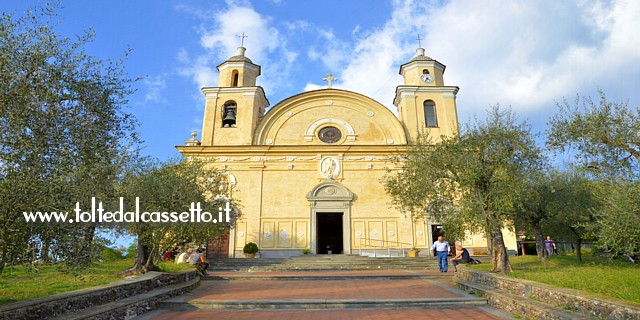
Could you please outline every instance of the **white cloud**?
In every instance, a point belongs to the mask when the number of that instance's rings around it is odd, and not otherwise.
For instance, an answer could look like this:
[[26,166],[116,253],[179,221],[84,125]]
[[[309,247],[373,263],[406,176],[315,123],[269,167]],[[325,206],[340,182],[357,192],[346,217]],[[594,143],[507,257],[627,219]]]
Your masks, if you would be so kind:
[[379,29],[366,34],[358,41],[341,74],[343,87],[370,96],[391,108],[395,86],[403,82],[398,73],[398,66],[411,58],[410,54],[417,46],[413,40],[417,34],[426,35],[423,43],[428,55],[449,66],[445,75],[445,83],[462,87],[458,96],[459,111],[463,117],[469,113],[483,114],[488,105],[498,103],[529,113],[542,110],[554,112],[554,100],[577,93],[594,94],[597,87],[603,88],[638,84],[640,71],[640,32],[640,2],[634,1],[581,1],[577,3],[549,1],[496,1],[452,0],[440,7],[421,1],[395,1],[390,19]]
[[325,67],[329,69],[328,71],[337,71],[341,69],[344,64],[348,61],[351,48],[349,43],[342,41],[336,37],[332,30],[317,28],[316,27],[315,32],[321,40],[320,43],[321,43],[320,47],[314,46],[310,46],[307,52],[308,57],[312,60],[320,60]]
[[[262,74],[258,79],[258,85],[263,86],[266,92],[274,92],[283,87],[292,85],[287,80],[294,61],[298,58],[298,53],[287,48],[287,42],[273,25],[272,19],[262,15],[253,9],[248,1],[227,1],[228,6],[226,10],[211,12],[205,20],[206,25],[200,27],[200,45],[207,52],[199,55],[194,59],[184,59],[189,55],[185,52],[179,52],[177,59],[185,64],[179,73],[191,77],[200,87],[218,85],[216,80],[218,73],[214,66],[237,54],[237,48],[242,44],[239,35],[245,33],[244,45],[247,49],[246,54],[254,63],[262,66]],[[305,22],[299,21],[288,26],[292,28],[305,28]]]
[[[518,113],[542,116],[555,112],[554,101],[576,93],[593,94],[597,88],[638,96],[637,87],[640,83],[640,31],[640,2],[628,0],[559,2],[552,0],[528,1],[478,1],[474,0],[426,1],[407,1],[395,0],[388,19],[383,25],[368,27],[356,24],[348,35],[349,39],[340,38],[333,31],[302,20],[287,21],[282,17],[276,24],[272,18],[259,13],[246,1],[227,1],[228,9],[202,14],[201,45],[206,54],[179,52],[178,59],[184,64],[180,74],[189,76],[201,86],[216,85],[217,72],[214,66],[235,54],[239,41],[238,35],[243,32],[249,36],[245,41],[248,57],[264,68],[258,81],[269,95],[295,90],[300,80],[292,77],[294,70],[315,67],[303,59],[320,62],[325,69],[339,79],[333,87],[359,92],[375,99],[395,111],[392,102],[396,86],[403,83],[397,68],[413,57],[417,44],[416,37],[420,33],[427,54],[448,66],[445,75],[445,84],[459,86],[458,105],[461,121],[466,121],[472,113],[482,116],[489,104],[511,105]],[[305,84],[304,91],[327,87],[318,77],[317,82]],[[302,49],[302,55],[290,48]]]
[[169,101],[163,96],[164,89],[166,88],[166,75],[158,75],[153,77],[147,77],[143,79],[143,83],[146,91],[144,100],[142,104],[165,104]]

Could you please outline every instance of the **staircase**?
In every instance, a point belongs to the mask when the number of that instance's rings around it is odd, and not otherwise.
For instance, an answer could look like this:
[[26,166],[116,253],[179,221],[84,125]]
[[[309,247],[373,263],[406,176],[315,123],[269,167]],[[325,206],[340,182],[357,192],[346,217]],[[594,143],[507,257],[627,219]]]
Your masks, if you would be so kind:
[[393,269],[414,270],[438,270],[436,259],[432,257],[404,258],[399,257],[393,258],[374,258],[356,255],[312,255],[310,256],[301,256],[284,259],[276,259],[272,258],[264,259],[221,259],[211,260],[210,270],[217,271],[298,271],[345,270],[389,270]]
[[224,259],[212,261],[209,275],[203,277],[199,287],[187,294],[162,301],[158,309],[136,318],[142,320],[169,320],[214,318],[219,319],[307,319],[377,318],[392,319],[425,319],[429,318],[452,319],[508,319],[506,315],[488,307],[486,299],[466,293],[454,287],[453,272],[444,273],[438,272],[437,261],[432,257],[408,258],[372,258],[353,255],[298,256],[286,259]]

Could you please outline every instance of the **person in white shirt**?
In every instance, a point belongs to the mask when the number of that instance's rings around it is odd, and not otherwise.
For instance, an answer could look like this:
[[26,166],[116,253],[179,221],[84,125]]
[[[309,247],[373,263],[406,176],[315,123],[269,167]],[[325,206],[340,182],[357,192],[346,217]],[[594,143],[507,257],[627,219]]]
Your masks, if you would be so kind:
[[448,242],[443,240],[443,236],[438,236],[437,241],[435,241],[431,248],[431,252],[436,255],[440,272],[448,272],[448,262],[447,257],[451,250]]
[[187,263],[191,255],[192,255],[193,251],[192,249],[188,249],[186,252],[182,252],[176,259],[176,263],[178,264]]

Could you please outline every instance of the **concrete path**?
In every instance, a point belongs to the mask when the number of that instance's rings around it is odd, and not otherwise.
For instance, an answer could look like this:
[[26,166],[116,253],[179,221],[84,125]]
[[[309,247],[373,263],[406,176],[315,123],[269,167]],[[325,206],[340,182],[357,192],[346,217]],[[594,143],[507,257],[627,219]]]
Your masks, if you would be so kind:
[[211,273],[211,278],[219,280],[203,280],[198,288],[188,294],[166,300],[161,305],[160,309],[135,319],[177,320],[184,319],[385,319],[509,319],[506,315],[488,307],[485,300],[466,293],[453,287],[452,275],[429,270],[390,270],[368,271],[309,271],[287,272],[223,272]]

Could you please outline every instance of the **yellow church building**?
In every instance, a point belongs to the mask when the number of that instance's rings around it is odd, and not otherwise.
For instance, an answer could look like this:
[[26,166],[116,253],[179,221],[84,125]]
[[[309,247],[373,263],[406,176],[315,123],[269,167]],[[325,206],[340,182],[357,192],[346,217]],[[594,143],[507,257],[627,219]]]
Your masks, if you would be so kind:
[[[221,191],[240,201],[241,217],[228,233],[209,243],[207,250],[209,257],[242,257],[242,247],[249,242],[257,243],[262,257],[286,257],[300,255],[305,248],[314,254],[350,254],[403,256],[412,247],[423,249],[421,255],[427,255],[431,244],[440,232],[441,225],[429,218],[416,221],[393,207],[381,181],[388,169],[394,169],[410,144],[426,129],[435,138],[444,135],[454,135],[459,129],[456,102],[457,86],[445,86],[444,77],[445,65],[425,55],[424,49],[419,48],[415,57],[398,67],[404,83],[397,87],[393,103],[397,108],[397,116],[380,103],[359,93],[331,88],[332,74],[327,75],[328,88],[300,93],[283,100],[266,111],[269,102],[262,87],[255,85],[262,68],[245,56],[246,48],[240,47],[237,54],[217,66],[219,73],[218,86],[201,88],[205,98],[203,126],[200,141],[195,136],[177,149],[185,156],[206,159],[220,171],[217,181]],[[487,240],[481,235],[468,235],[463,244],[474,254],[487,254]],[[515,234],[510,232],[504,236],[507,248],[516,250]]]

